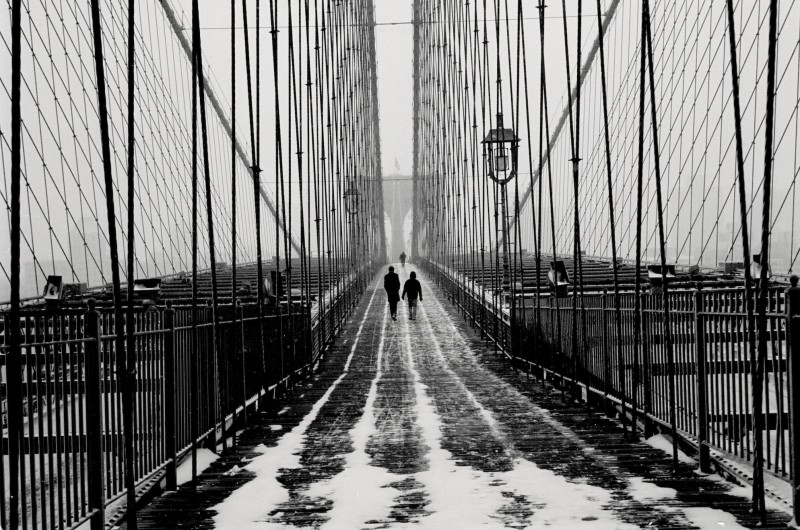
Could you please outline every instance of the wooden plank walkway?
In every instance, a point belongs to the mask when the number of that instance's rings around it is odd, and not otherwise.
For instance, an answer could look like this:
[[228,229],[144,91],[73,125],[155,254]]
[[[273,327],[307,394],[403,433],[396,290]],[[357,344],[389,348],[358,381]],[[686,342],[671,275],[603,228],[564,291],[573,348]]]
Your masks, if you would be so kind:
[[[446,304],[445,297],[419,273],[425,295],[416,321],[409,321],[402,306],[396,322],[389,318],[380,277],[376,278],[318,373],[273,407],[255,417],[234,446],[196,480],[158,498],[139,513],[140,529],[247,529],[301,527],[352,528],[521,528],[547,526],[558,528],[705,528],[710,527],[785,528],[790,515],[772,509],[765,525],[760,526],[741,490],[716,478],[698,476],[688,462],[674,475],[670,455],[641,441],[627,441],[619,423],[562,398],[560,390],[512,371]],[[398,269],[404,277],[411,266]]]

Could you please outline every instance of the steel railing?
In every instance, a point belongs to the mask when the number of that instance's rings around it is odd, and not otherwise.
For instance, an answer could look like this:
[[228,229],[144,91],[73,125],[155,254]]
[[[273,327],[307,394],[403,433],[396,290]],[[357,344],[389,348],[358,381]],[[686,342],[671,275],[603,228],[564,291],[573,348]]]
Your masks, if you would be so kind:
[[[762,411],[753,412],[753,375],[756,364],[749,343],[745,288],[669,290],[670,333],[673,347],[672,363],[668,354],[661,296],[640,292],[641,340],[637,351],[634,336],[636,292],[620,292],[621,336],[617,336],[615,297],[611,292],[587,293],[580,297],[576,312],[571,297],[557,298],[549,294],[516,299],[514,309],[476,281],[429,260],[423,265],[467,319],[515,364],[559,381],[574,391],[608,407],[627,411],[628,422],[637,413],[641,428],[669,430],[673,416],[677,435],[685,442],[696,447],[703,467],[710,449],[741,463],[753,465],[756,435],[762,432],[764,470],[786,481],[798,481],[798,472],[793,470],[799,440],[792,433],[800,414],[792,414],[790,389],[800,386],[800,374],[790,370],[790,359],[800,357],[800,322],[795,322],[796,337],[793,341],[789,322],[800,321],[800,305],[800,288],[771,287],[768,292],[766,341],[767,353],[763,374]],[[674,384],[674,397],[670,393],[670,384]],[[788,303],[793,292],[795,303]]]
[[[242,427],[250,410],[263,399],[274,398],[312,370],[338,332],[363,291],[369,271],[365,270],[331,290],[312,312],[307,308],[294,309],[292,314],[263,316],[260,322],[256,304],[219,305],[216,330],[211,306],[198,307],[195,327],[191,306],[136,308],[134,322],[136,365],[134,439],[136,459],[134,467],[138,493],[143,493],[165,480],[168,488],[175,486],[177,462],[190,453],[194,443],[215,448],[231,432]],[[24,309],[19,324],[22,333],[20,395],[9,395],[7,365],[9,314],[0,312],[3,328],[0,343],[0,399],[2,403],[3,457],[0,462],[0,526],[7,528],[10,507],[9,485],[13,479],[21,486],[17,507],[21,528],[73,528],[91,520],[94,526],[105,517],[93,517],[125,496],[125,458],[122,422],[122,378],[118,375],[113,309],[96,307],[91,300],[88,309]],[[9,428],[6,415],[7,402],[14,399],[22,401],[24,414],[22,432]],[[15,435],[20,442],[20,454],[9,454],[9,438]],[[9,459],[17,459],[18,475],[9,477]],[[260,348],[263,328],[264,350]]]

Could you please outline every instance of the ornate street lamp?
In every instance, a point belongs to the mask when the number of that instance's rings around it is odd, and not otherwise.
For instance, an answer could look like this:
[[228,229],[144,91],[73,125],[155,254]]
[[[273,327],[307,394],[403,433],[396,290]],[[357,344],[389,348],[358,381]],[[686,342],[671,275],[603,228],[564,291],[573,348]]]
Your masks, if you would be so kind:
[[351,178],[347,188],[344,192],[343,196],[345,203],[346,212],[350,215],[354,215],[358,213],[360,200],[360,193]]
[[[518,167],[518,147],[519,139],[516,135],[513,129],[504,128],[503,123],[503,117],[502,113],[497,113],[497,128],[491,129],[482,142],[487,148],[487,155],[489,159],[489,177],[499,185],[503,186],[515,178],[517,174]],[[509,150],[510,152],[510,165],[509,162]]]
[[348,213],[349,234],[351,242],[351,256],[353,269],[357,266],[359,257],[358,236],[357,215],[359,211],[361,194],[355,185],[354,180],[350,177],[348,185],[343,194],[344,204],[347,215]]
[[489,176],[500,188],[501,193],[502,215],[501,227],[502,233],[503,268],[502,287],[502,292],[505,298],[510,292],[510,283],[509,264],[508,212],[507,195],[505,185],[516,177],[518,169],[518,146],[519,140],[513,129],[503,128],[503,114],[498,112],[496,122],[497,128],[491,129],[482,142],[486,146],[489,166]]

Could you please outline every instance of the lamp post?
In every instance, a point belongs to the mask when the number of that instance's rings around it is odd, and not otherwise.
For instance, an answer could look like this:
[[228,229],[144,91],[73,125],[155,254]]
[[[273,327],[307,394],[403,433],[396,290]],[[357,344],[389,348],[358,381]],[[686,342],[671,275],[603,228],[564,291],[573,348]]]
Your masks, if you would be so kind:
[[497,113],[496,128],[490,130],[482,142],[486,146],[489,166],[489,176],[500,188],[502,212],[501,230],[502,234],[502,261],[503,273],[501,287],[504,299],[510,292],[508,224],[508,211],[506,185],[516,177],[518,169],[518,146],[519,140],[513,129],[503,128],[503,113]]
[[351,240],[351,263],[354,269],[358,262],[357,235],[358,227],[354,226],[358,220],[357,216],[359,211],[360,203],[360,193],[354,182],[354,179],[350,178],[348,185],[343,194],[345,209],[348,215],[349,233]]

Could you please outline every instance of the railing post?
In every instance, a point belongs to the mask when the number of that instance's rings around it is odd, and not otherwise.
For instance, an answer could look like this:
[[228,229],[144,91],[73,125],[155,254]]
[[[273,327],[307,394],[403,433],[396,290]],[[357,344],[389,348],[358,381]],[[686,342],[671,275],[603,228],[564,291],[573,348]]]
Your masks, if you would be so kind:
[[791,391],[790,401],[791,449],[791,457],[792,467],[791,472],[793,491],[792,496],[794,517],[795,521],[800,520],[800,288],[797,287],[798,277],[794,274],[791,278],[791,287],[785,291],[785,303],[787,335],[788,369],[790,381],[789,387]]
[[220,387],[219,383],[220,367],[216,357],[215,338],[216,331],[215,327],[216,319],[211,300],[206,300],[206,313],[210,318],[210,322],[204,322],[205,349],[207,356],[206,360],[210,366],[211,378],[206,382],[208,383],[206,404],[207,410],[206,418],[207,426],[201,426],[200,433],[206,428],[212,429],[209,436],[205,441],[205,445],[215,452],[218,444],[217,430],[218,412],[218,403]]
[[92,513],[90,521],[90,530],[102,530],[105,525],[103,446],[102,442],[103,432],[103,422],[101,387],[100,338],[97,313],[94,299],[89,299],[88,304],[88,309],[84,316],[84,346],[86,410],[87,466],[88,508]]
[[237,333],[237,340],[240,345],[239,352],[239,357],[242,379],[238,382],[241,386],[242,412],[242,419],[241,424],[243,429],[247,424],[247,401],[249,393],[249,386],[255,387],[249,380],[247,370],[247,358],[245,354],[245,319],[244,306],[241,300],[237,300],[237,305],[236,309],[239,313],[238,320],[238,329],[234,329],[234,333]]
[[655,434],[655,427],[651,417],[653,410],[653,398],[652,371],[649,338],[649,327],[647,305],[648,296],[646,291],[636,294],[641,299],[641,346],[640,350],[641,354],[641,363],[644,389],[643,418],[645,437],[648,438]]
[[[601,341],[603,361],[603,379],[604,407],[606,415],[610,417],[615,413],[613,402],[609,399],[610,393],[609,389],[611,384],[611,366],[610,357],[608,353],[609,348],[608,331],[607,303],[608,293],[607,289],[604,289],[601,298],[601,312],[602,318],[601,322],[602,332],[602,337]],[[621,340],[621,337],[616,337],[616,340]]]
[[698,285],[693,297],[696,362],[696,400],[697,430],[699,453],[699,468],[701,472],[707,473],[711,472],[710,457],[708,443],[708,404],[706,358],[704,324],[701,312],[702,307],[702,288]]
[[175,312],[170,301],[167,301],[164,316],[164,410],[165,453],[168,460],[166,468],[166,490],[173,491],[177,488],[176,469],[176,456],[175,393],[176,389],[175,372],[175,329],[174,318]]

